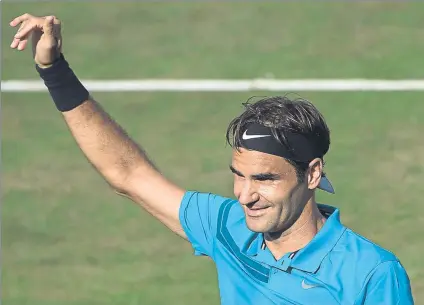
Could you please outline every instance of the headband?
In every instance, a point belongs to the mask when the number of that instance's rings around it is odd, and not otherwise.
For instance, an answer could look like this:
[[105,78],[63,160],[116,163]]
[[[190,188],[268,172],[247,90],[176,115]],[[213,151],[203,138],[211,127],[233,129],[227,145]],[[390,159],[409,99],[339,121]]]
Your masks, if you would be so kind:
[[[247,149],[261,152],[282,157],[289,160],[300,162],[309,162],[316,158],[323,158],[322,153],[317,150],[315,145],[303,135],[289,131],[285,132],[286,141],[288,145],[285,145],[279,142],[273,135],[270,128],[256,123],[251,123],[246,127],[240,140],[241,146]],[[333,193],[335,192],[329,180],[323,175],[320,182],[319,188],[328,192]]]

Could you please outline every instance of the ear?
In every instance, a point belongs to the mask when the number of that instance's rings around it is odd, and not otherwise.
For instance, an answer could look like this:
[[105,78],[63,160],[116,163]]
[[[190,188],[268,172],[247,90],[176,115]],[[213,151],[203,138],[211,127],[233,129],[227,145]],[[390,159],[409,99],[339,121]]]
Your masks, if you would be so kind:
[[309,164],[308,177],[308,188],[312,190],[316,189],[318,186],[320,182],[323,170],[323,163],[322,159],[318,158],[313,159]]

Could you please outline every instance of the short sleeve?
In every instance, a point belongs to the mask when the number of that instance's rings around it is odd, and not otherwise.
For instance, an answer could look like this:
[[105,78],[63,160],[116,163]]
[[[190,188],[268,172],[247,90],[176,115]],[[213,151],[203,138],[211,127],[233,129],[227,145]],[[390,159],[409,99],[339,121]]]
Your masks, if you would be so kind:
[[410,281],[405,269],[403,267],[399,261],[388,261],[378,265],[369,279],[364,291],[361,302],[357,303],[363,305],[412,305],[414,304],[411,290]]
[[223,203],[232,200],[215,194],[189,191],[187,191],[182,200],[179,213],[180,222],[185,233],[194,250],[194,255],[206,255],[212,258],[213,246],[216,235],[219,210]]

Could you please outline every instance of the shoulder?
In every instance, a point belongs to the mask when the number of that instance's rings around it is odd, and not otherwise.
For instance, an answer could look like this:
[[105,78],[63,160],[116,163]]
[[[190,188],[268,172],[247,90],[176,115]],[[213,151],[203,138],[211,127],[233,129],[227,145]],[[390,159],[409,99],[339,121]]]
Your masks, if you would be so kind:
[[395,266],[397,268],[401,266],[399,259],[394,253],[375,242],[372,241],[349,228],[346,228],[345,232],[331,253],[330,258],[332,262],[338,262],[340,273],[346,276],[354,276],[355,280],[355,290],[362,288],[366,285],[371,277],[388,272],[393,272]]
[[230,198],[207,192],[191,191],[186,191],[182,199],[179,209],[179,218],[180,224],[188,240],[193,246],[196,255],[206,255],[213,257],[215,250],[216,240],[230,240],[233,235],[233,230],[228,230],[228,225],[236,223],[243,213],[240,206],[236,200]]
[[410,282],[407,272],[397,256],[389,250],[357,233],[349,229],[346,232],[346,238],[348,242],[345,245],[355,254],[350,262],[358,271],[358,281],[357,283],[360,288],[359,292],[356,296],[356,304],[380,304],[385,301],[388,304],[398,304],[402,300],[403,304],[413,304]]
[[216,231],[218,239],[222,238],[227,239],[230,235],[232,240],[242,241],[249,237],[252,233],[246,226],[244,211],[239,202],[235,199],[211,193],[194,191],[187,191],[183,198],[180,210],[180,214],[188,213],[186,211],[195,210],[200,214],[208,216],[211,225]]
[[183,214],[190,210],[194,210],[201,211],[203,210],[211,213],[217,215],[223,207],[233,204],[235,200],[227,197],[212,193],[208,192],[192,191],[186,191],[182,199],[180,207],[180,214]]
[[202,217],[207,217],[213,227],[222,229],[224,227],[234,229],[240,224],[244,223],[244,213],[240,205],[237,200],[231,198],[208,192],[190,191],[186,191],[183,197],[180,208],[180,217],[183,218],[187,214],[194,213]]
[[339,246],[346,248],[349,252],[353,254],[355,259],[364,263],[371,268],[388,261],[397,261],[398,259],[395,254],[386,248],[375,242],[363,236],[349,228],[346,229],[342,243]]
[[342,232],[329,255],[332,261],[338,262],[343,266],[354,268],[360,263],[360,269],[355,270],[355,274],[361,273],[366,274],[383,262],[398,261],[398,259],[394,253],[375,242],[367,238],[343,224],[340,220],[339,215],[339,211],[337,208],[327,205],[320,204],[319,206],[321,211],[327,215],[331,215],[333,222],[335,229]]
[[388,262],[397,262],[398,258],[392,252],[378,244],[368,239],[347,227],[342,236],[330,254],[330,258],[333,262],[337,262],[343,274],[355,274],[359,284],[365,282],[367,278],[373,270],[383,263]]
[[401,281],[407,288],[409,281],[407,275],[399,259],[393,252],[347,227],[343,226],[345,230],[332,250],[328,254],[319,272],[329,280],[335,273],[341,281],[334,283],[339,291],[343,291],[345,298],[352,301],[363,299],[369,296],[369,291],[378,286],[384,284],[385,288],[398,285]]
[[[319,204],[320,211],[327,216],[329,221],[331,220],[332,228],[337,236],[338,240],[335,242],[333,247],[329,254],[333,261],[340,262],[343,266],[352,265],[356,265],[356,263],[361,263],[361,269],[365,274],[367,270],[371,270],[381,263],[387,261],[397,261],[395,254],[378,244],[356,232],[343,224],[340,220],[340,212],[337,208],[327,205]],[[339,236],[337,232],[342,232]]]

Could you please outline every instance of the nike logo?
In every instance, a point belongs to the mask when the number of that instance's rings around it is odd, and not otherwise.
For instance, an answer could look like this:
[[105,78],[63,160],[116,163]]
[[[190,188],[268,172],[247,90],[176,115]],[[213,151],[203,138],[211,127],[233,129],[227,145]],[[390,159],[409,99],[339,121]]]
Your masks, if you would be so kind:
[[309,289],[317,287],[319,287],[319,285],[310,285],[305,283],[305,280],[303,280],[301,284],[303,289]]
[[247,130],[246,130],[243,135],[242,138],[244,140],[252,139],[256,138],[260,138],[272,136],[270,135],[247,135]]

